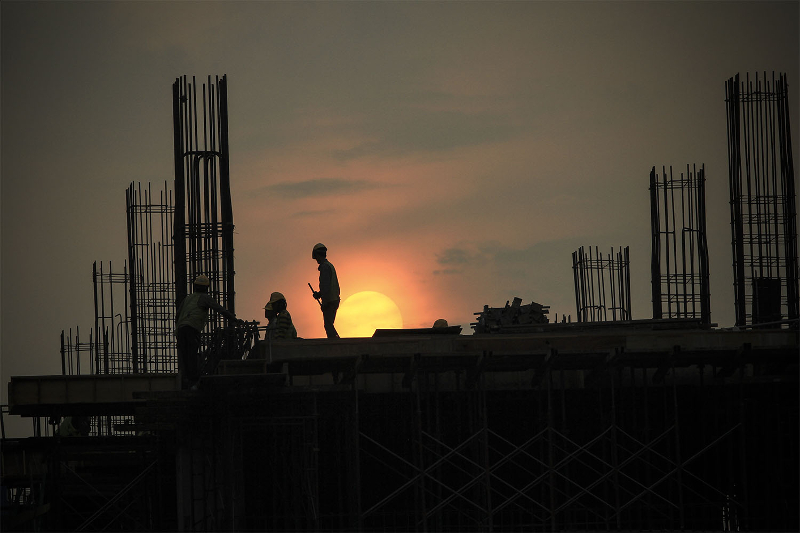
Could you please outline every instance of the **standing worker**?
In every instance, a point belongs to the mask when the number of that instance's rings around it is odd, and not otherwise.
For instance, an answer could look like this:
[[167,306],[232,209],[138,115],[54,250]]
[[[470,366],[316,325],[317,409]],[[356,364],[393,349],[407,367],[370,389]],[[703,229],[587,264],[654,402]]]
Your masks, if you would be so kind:
[[217,303],[208,293],[210,282],[207,276],[201,274],[196,277],[193,283],[193,292],[185,297],[177,309],[176,320],[176,333],[179,369],[182,376],[182,388],[186,389],[194,386],[199,378],[199,367],[198,352],[200,345],[200,336],[208,321],[208,310],[212,309],[231,320],[237,320],[235,314],[229,311]]
[[319,291],[313,291],[313,295],[315,299],[321,300],[320,307],[323,315],[324,327],[326,332],[327,338],[340,338],[334,326],[334,321],[340,302],[340,289],[336,272],[334,267],[327,259],[327,249],[324,244],[318,243],[313,247],[312,254],[312,258],[316,260],[318,264],[319,276]]
[[269,321],[267,329],[272,339],[297,339],[297,334],[296,329],[292,322],[291,316],[287,309],[287,302],[283,294],[279,292],[272,292],[269,301],[265,307],[265,316]]

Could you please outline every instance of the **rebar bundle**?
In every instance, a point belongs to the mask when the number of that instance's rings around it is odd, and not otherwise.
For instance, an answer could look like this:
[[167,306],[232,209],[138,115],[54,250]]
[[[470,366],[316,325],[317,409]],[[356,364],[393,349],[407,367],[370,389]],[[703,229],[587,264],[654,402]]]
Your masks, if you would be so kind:
[[705,185],[704,165],[699,170],[693,165],[691,169],[687,165],[685,174],[681,173],[680,178],[674,178],[671,165],[668,176],[663,166],[660,179],[654,166],[650,174],[652,249],[651,261],[653,318],[699,318],[703,324],[710,324],[710,296],[708,254],[706,234]]
[[630,280],[629,265],[629,247],[621,248],[614,257],[613,248],[607,258],[603,258],[597,246],[593,255],[590,246],[588,255],[581,246],[573,255],[573,270],[578,322],[594,322],[631,320]]
[[235,313],[234,300],[233,216],[230,194],[227,95],[226,77],[216,78],[213,83],[210,75],[199,91],[193,76],[190,84],[185,76],[177,79],[173,85],[173,109],[175,168],[175,211],[174,215],[175,299],[180,303],[190,290],[190,285],[197,275],[204,274],[211,280],[209,293],[222,305]]
[[141,184],[131,184],[126,193],[128,241],[128,254],[131,273],[129,287],[131,318],[131,355],[133,372],[169,373],[177,371],[177,359],[174,333],[175,297],[173,244],[172,240],[174,205],[171,192],[166,183],[158,198],[154,197],[150,183],[145,190]]
[[784,73],[769,81],[765,72],[762,80],[757,73],[752,81],[749,75],[741,82],[738,74],[727,81],[726,90],[729,174],[736,326],[779,322],[798,319],[798,268],[795,187],[788,105],[788,84]]
[[133,372],[130,347],[130,333],[129,329],[131,322],[129,318],[128,286],[129,276],[126,264],[123,264],[123,272],[114,272],[110,260],[106,271],[101,261],[99,270],[96,261],[93,265],[93,275],[95,318],[94,337],[95,345],[93,374],[127,374]]
[[76,327],[74,337],[72,328],[70,328],[68,334],[66,330],[62,330],[61,337],[61,346],[60,350],[62,367],[62,375],[81,375],[81,352],[88,352],[88,357],[84,357],[84,368],[88,367],[91,371],[94,366],[94,344],[92,338],[92,329],[89,333],[89,340],[81,342],[80,337],[80,328]]

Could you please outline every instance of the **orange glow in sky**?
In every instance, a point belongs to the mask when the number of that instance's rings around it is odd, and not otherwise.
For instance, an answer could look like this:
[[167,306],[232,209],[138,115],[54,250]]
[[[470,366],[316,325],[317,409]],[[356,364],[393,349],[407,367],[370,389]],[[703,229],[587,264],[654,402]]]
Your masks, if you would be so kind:
[[381,293],[373,291],[364,291],[354,294],[342,301],[335,322],[338,333],[343,337],[371,337],[376,329],[395,329],[403,327],[403,320],[400,310],[393,300]]

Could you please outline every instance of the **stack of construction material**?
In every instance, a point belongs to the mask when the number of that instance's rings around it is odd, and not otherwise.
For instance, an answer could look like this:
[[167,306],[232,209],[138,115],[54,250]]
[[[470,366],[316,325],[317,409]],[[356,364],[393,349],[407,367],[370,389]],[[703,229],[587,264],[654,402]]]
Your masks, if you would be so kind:
[[533,302],[522,306],[522,298],[515,297],[511,303],[507,302],[505,306],[500,308],[491,308],[486,304],[482,312],[473,314],[478,315],[478,322],[471,324],[476,333],[498,333],[518,331],[520,326],[549,323],[548,317],[549,307]]

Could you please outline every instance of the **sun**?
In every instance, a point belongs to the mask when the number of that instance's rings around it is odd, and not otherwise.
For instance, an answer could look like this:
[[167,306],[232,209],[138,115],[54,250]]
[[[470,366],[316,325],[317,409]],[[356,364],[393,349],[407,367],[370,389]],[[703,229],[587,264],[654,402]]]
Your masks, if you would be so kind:
[[381,293],[373,291],[363,291],[354,294],[345,299],[341,304],[335,320],[335,326],[341,337],[371,337],[376,329],[395,329],[403,327],[402,316],[398,307],[393,300]]

